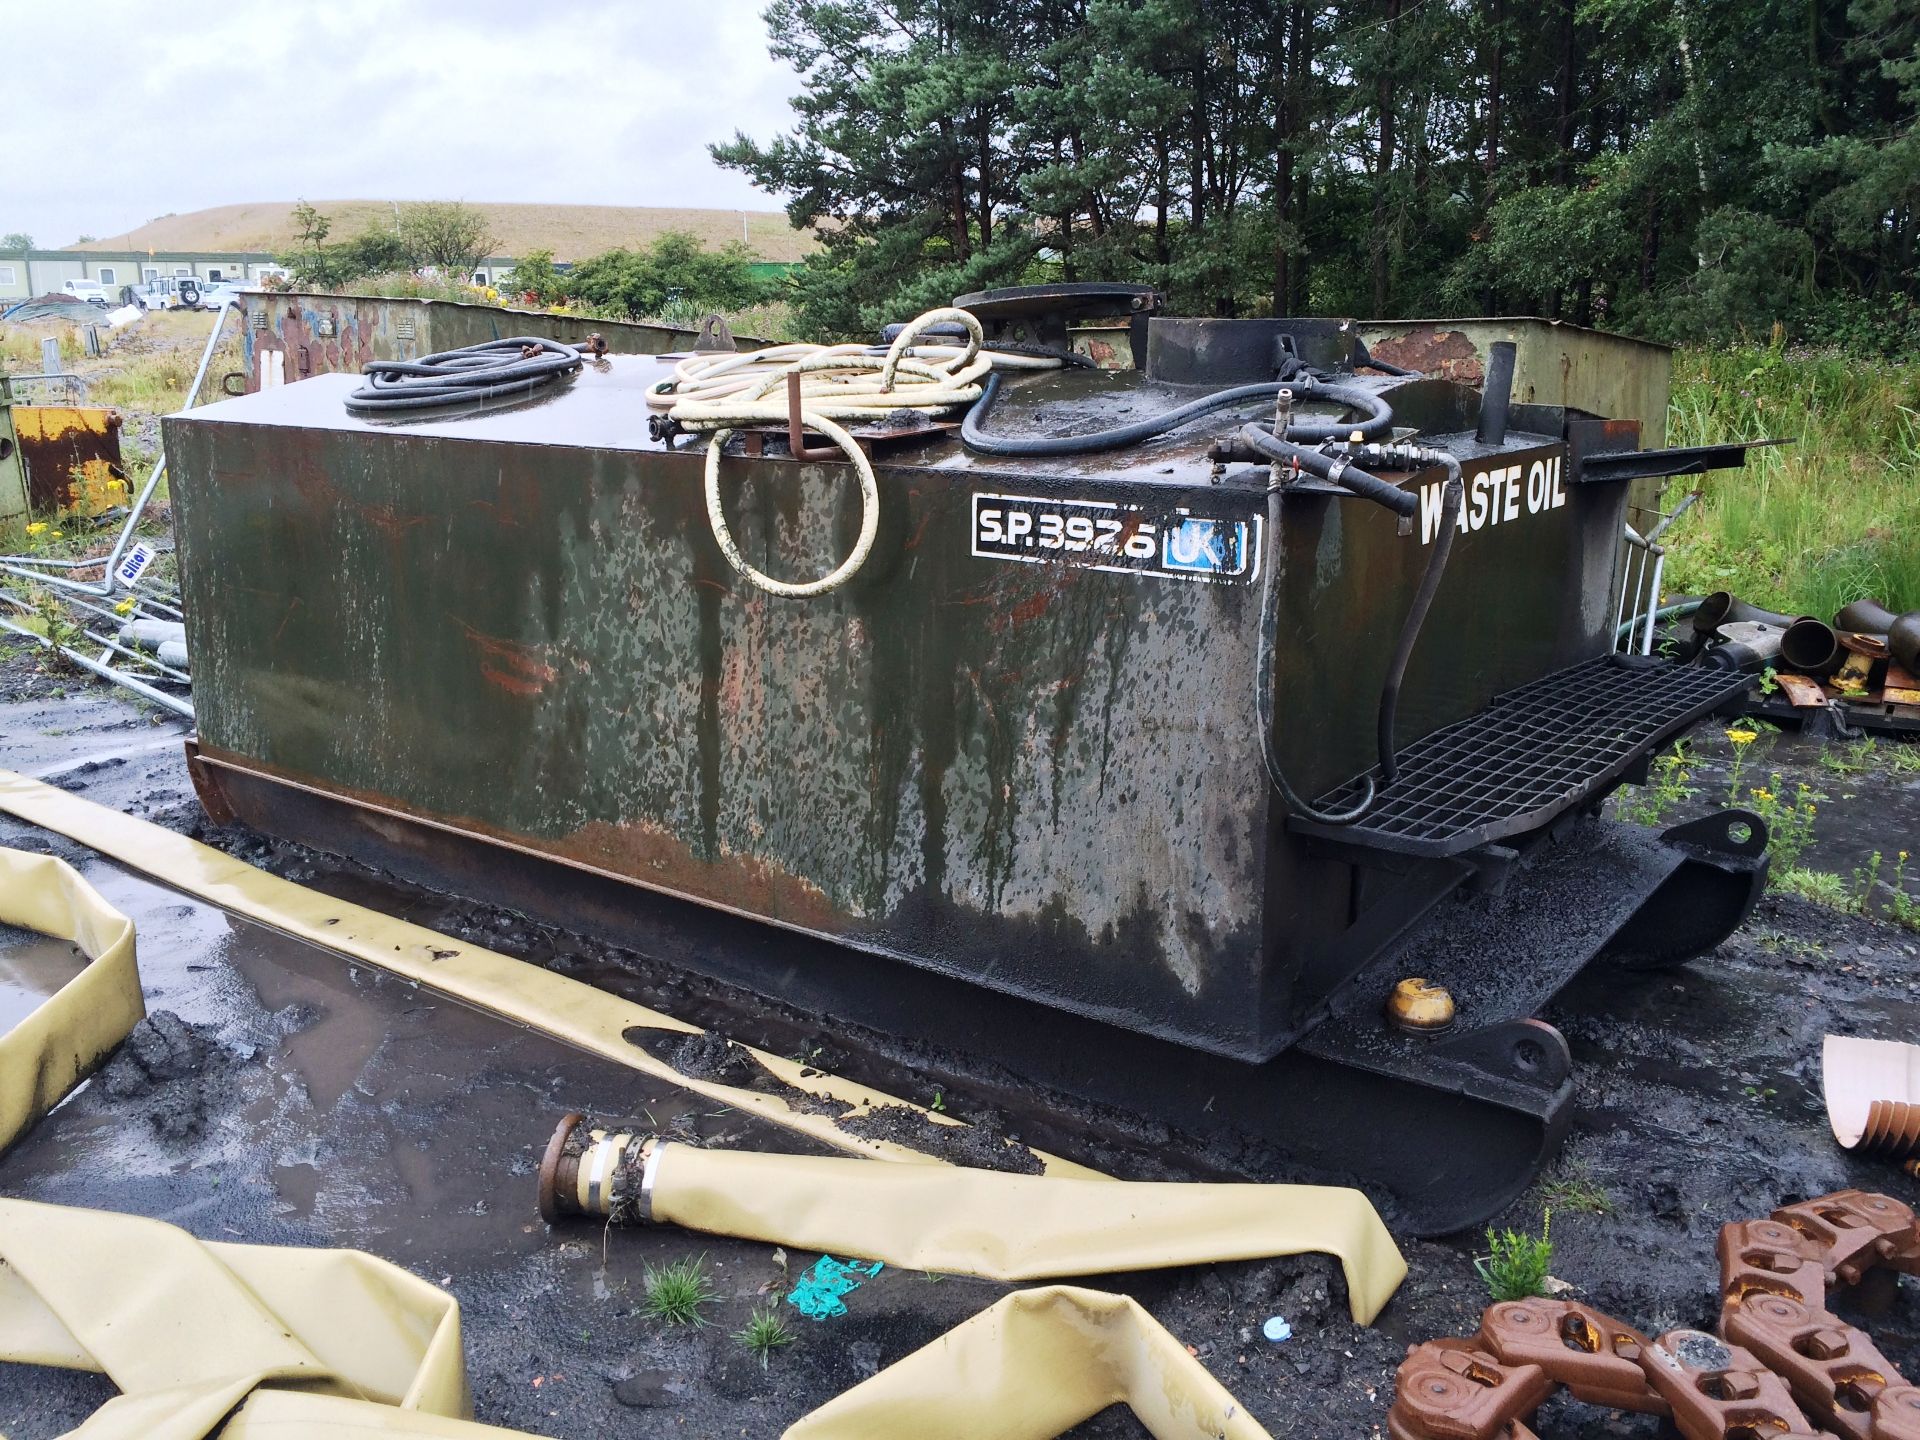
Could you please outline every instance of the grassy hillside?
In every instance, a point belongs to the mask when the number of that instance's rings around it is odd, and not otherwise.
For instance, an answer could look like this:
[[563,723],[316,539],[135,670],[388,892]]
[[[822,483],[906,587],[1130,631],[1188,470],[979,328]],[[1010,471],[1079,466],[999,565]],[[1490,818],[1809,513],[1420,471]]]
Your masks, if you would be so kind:
[[[1765,608],[1830,619],[1838,608],[1862,596],[1877,598],[1898,613],[1920,606],[1920,362],[1892,363],[1851,356],[1749,348],[1719,351],[1688,350],[1676,355],[1669,444],[1682,445],[1765,438],[1792,439],[1794,444],[1750,454],[1747,469],[1706,476],[1703,501],[1673,527],[1666,580],[1669,592],[1698,594],[1725,588]],[[1668,499],[1677,500],[1689,482],[1676,482]]]
[[[666,230],[689,230],[711,248],[741,239],[744,215],[746,245],[765,261],[799,261],[814,247],[811,235],[791,229],[783,212],[718,210],[684,208],[467,202],[487,215],[500,255],[517,257],[542,248],[551,249],[559,261],[578,260],[621,246],[644,245]],[[85,250],[126,250],[186,251],[205,250],[280,251],[294,243],[293,201],[239,204],[162,217],[123,234],[72,247]],[[332,240],[346,239],[372,226],[392,223],[395,202],[380,200],[313,201],[333,222]]]

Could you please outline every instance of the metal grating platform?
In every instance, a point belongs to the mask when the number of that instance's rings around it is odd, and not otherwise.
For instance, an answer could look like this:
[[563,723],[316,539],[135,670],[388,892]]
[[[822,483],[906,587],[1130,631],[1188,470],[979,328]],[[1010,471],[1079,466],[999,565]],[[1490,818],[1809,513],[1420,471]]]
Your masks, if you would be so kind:
[[[1422,856],[1447,856],[1536,828],[1613,785],[1638,759],[1747,688],[1750,676],[1644,658],[1605,656],[1551,674],[1495,698],[1486,709],[1403,748],[1397,778],[1371,813],[1355,826],[1333,827],[1293,818],[1291,829],[1360,846]],[[1319,799],[1318,809],[1351,804],[1362,776]]]

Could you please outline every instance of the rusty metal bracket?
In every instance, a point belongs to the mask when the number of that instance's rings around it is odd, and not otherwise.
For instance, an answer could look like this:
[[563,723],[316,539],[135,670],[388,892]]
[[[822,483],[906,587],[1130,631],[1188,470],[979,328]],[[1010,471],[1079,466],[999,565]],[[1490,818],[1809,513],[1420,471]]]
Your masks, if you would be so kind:
[[702,320],[693,349],[695,353],[728,352],[736,351],[738,347],[727,321],[717,313],[710,313]]
[[820,447],[806,446],[802,419],[801,374],[797,370],[788,374],[786,381],[787,407],[787,431],[790,455],[797,460],[818,461],[843,458],[838,445],[830,444]]

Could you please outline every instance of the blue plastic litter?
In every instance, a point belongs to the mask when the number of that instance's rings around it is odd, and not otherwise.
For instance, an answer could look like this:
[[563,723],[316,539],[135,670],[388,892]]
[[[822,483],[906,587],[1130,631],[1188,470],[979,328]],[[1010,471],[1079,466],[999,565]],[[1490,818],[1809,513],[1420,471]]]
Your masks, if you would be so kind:
[[864,1281],[877,1275],[883,1267],[883,1262],[843,1262],[823,1254],[812,1268],[796,1285],[787,1298],[802,1314],[816,1321],[847,1314],[847,1308],[841,1297],[858,1288]]
[[1292,1331],[1290,1324],[1283,1316],[1275,1315],[1265,1321],[1262,1328],[1262,1333],[1267,1340],[1277,1343],[1286,1341],[1291,1337]]

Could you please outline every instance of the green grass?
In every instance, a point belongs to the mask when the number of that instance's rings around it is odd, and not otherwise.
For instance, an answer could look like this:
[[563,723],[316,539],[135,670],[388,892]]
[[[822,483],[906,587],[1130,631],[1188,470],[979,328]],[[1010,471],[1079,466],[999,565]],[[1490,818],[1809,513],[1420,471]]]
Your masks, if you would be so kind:
[[1797,444],[1750,453],[1746,469],[1713,473],[1700,481],[1705,497],[1671,532],[1665,583],[1670,594],[1702,594],[1724,588],[1767,608],[1828,618],[1854,598],[1876,597],[1897,613],[1920,607],[1920,362],[1891,363],[1840,356],[1748,348],[1724,351],[1684,351],[1676,357],[1668,444],[1692,445],[1744,439],[1789,438]]
[[1600,1216],[1611,1215],[1615,1208],[1611,1196],[1582,1162],[1567,1162],[1555,1176],[1541,1183],[1539,1191],[1548,1213],[1564,1211]]
[[1498,1233],[1491,1228],[1486,1231],[1490,1254],[1475,1258],[1474,1264],[1494,1302],[1508,1302],[1546,1294],[1545,1286],[1553,1250],[1550,1234],[1551,1211],[1543,1215],[1542,1230],[1538,1237],[1510,1230]]
[[1869,736],[1842,746],[1830,745],[1823,749],[1818,758],[1819,766],[1831,773],[1845,777],[1867,773],[1874,768],[1877,757],[1877,741]]
[[88,404],[110,406],[140,414],[163,415],[175,412],[183,406],[197,366],[198,355],[181,351],[134,358],[121,369],[93,380],[89,388]]
[[735,1333],[735,1338],[767,1368],[772,1351],[790,1345],[796,1337],[775,1304],[754,1309],[744,1328]]
[[1846,880],[1838,874],[1795,867],[1784,867],[1774,872],[1770,878],[1771,887],[1783,893],[1834,909],[1849,912],[1855,908],[1853,893]]
[[647,1265],[643,1274],[645,1297],[641,1308],[646,1315],[669,1324],[706,1324],[702,1308],[716,1299],[717,1295],[707,1274],[705,1256],[701,1255],[659,1267]]

